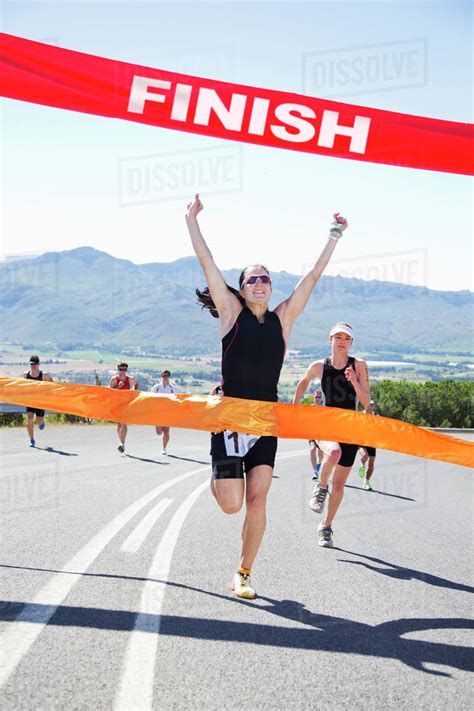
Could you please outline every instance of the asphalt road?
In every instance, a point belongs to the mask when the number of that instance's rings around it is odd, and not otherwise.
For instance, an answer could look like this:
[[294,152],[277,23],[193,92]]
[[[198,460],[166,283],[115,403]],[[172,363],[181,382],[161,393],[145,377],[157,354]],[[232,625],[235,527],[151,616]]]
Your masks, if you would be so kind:
[[29,448],[25,430],[1,429],[2,466],[0,477],[1,506],[0,701],[1,709],[414,709],[468,709],[473,671],[470,559],[472,552],[472,473],[465,468],[379,451],[373,493],[362,490],[355,466],[334,529],[335,549],[317,547],[318,516],[308,509],[311,486],[307,442],[282,440],[270,497],[267,533],[254,569],[254,582],[260,596],[255,602],[231,598],[228,585],[238,559],[242,513],[229,518],[219,511],[208,490],[209,446],[207,434],[174,429],[168,457],[160,456],[161,446],[152,428],[129,427],[127,457],[117,454],[114,426],[49,426],[37,436],[38,449]]

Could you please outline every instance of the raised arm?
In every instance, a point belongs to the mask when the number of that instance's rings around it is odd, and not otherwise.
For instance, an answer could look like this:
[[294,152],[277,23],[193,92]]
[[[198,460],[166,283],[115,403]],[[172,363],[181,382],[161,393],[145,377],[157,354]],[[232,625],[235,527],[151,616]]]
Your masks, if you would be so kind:
[[334,213],[333,222],[330,228],[327,242],[322,251],[319,257],[312,268],[298,283],[290,296],[275,309],[281,321],[286,342],[288,343],[289,338],[293,325],[304,309],[315,286],[329,262],[337,242],[340,238],[344,230],[348,227],[348,223],[346,219],[338,213]]
[[305,374],[300,380],[297,385],[294,395],[293,400],[293,404],[298,404],[304,395],[310,384],[312,380],[321,379],[323,362],[321,361],[316,361],[311,363],[307,370]]
[[197,219],[197,215],[203,210],[203,205],[197,193],[194,202],[190,202],[187,206],[188,211],[186,215],[186,221],[193,248],[203,270],[211,296],[218,312],[221,323],[221,330],[227,333],[226,322],[233,323],[242,309],[240,302],[232,292],[228,289],[224,279],[214,260],[201,232]]

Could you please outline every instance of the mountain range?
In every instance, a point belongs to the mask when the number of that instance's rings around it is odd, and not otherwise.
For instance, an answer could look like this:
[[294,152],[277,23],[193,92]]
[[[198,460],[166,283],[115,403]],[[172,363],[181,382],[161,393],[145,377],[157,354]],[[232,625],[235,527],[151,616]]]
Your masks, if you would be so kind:
[[[205,281],[196,257],[186,257],[170,263],[135,264],[89,247],[82,247],[71,250],[46,253],[38,257],[0,262],[0,340],[36,345],[51,344],[60,348],[98,346],[124,349],[140,347],[148,352],[161,353],[167,351],[195,353],[217,352],[219,348],[218,322],[196,304],[195,288],[205,286]],[[471,346],[473,293],[468,291],[436,291],[422,287],[382,281],[366,281],[354,278],[322,276],[306,308],[294,328],[290,348],[318,352],[326,347],[329,328],[340,319],[352,324],[356,335],[355,350],[363,352],[430,352],[453,353],[470,352]],[[273,286],[272,307],[287,297],[300,277],[286,272],[272,273]],[[228,283],[237,286],[240,267],[223,272]]]

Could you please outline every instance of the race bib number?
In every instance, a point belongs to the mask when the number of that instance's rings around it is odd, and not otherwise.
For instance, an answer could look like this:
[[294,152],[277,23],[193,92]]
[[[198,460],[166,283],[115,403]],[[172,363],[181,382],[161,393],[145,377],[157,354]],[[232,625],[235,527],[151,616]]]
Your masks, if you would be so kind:
[[258,436],[225,430],[223,433],[226,451],[227,455],[230,456],[244,457],[260,438]]

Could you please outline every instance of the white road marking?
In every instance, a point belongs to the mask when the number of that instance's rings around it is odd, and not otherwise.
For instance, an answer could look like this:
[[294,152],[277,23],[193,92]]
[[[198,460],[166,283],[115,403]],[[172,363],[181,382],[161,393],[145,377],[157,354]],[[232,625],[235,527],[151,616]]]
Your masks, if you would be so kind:
[[151,530],[162,514],[174,500],[166,498],[162,498],[139,523],[136,527],[123,543],[120,550],[124,552],[137,552],[144,542]]
[[[0,637],[0,688],[4,685],[44,629],[55,612],[76,584],[102,551],[127,523],[150,502],[162,493],[176,484],[196,474],[210,470],[208,465],[180,475],[155,488],[131,505],[126,508],[104,527],[62,568],[62,572],[53,575],[48,582],[10,625]],[[74,576],[69,571],[78,572]],[[209,485],[207,481],[201,487]]]
[[[113,707],[115,711],[126,711],[152,708],[154,675],[160,627],[162,607],[170,568],[175,547],[182,527],[188,514],[196,500],[209,484],[205,481],[191,493],[176,512],[165,531],[156,551],[147,576],[155,580],[148,580],[144,585],[140,603],[140,612],[137,616],[134,629],[131,633],[125,655],[120,684]],[[161,582],[156,582],[158,578]]]
[[[55,574],[7,628],[0,637],[0,688],[4,685],[40,635],[56,611],[76,584],[102,551],[127,523],[148,504],[159,495],[181,481],[204,471],[208,472],[210,467],[207,465],[180,475],[155,488],[133,504],[126,508],[104,527],[63,567],[61,572]],[[198,496],[208,484],[207,480],[186,499],[170,523],[158,548],[162,551],[162,544],[180,512],[184,517],[179,525],[180,529],[189,510]],[[277,460],[307,453],[307,449],[277,455]],[[153,677],[151,677],[151,693],[147,695],[152,697]],[[160,594],[160,610],[164,588]],[[146,632],[145,637],[154,637]],[[154,594],[157,587],[153,587]]]
[[[209,484],[205,481],[189,495],[174,515],[165,531],[156,551],[147,575],[148,580],[144,585],[134,629],[131,633],[124,659],[120,684],[113,707],[115,711],[150,711],[153,707],[154,678],[163,603],[174,550],[181,530],[187,516],[198,497]],[[304,449],[277,455],[277,459],[284,459],[308,454],[309,449]]]

